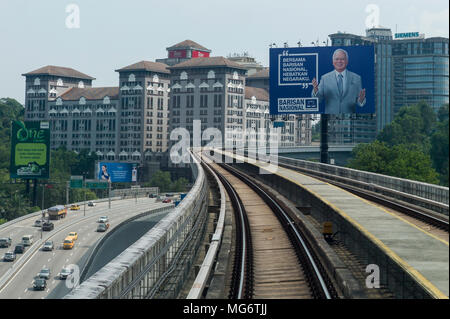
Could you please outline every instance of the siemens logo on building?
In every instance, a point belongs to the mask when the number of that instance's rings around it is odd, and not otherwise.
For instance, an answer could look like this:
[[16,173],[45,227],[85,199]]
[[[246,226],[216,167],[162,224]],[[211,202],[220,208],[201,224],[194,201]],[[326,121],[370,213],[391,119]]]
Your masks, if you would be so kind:
[[418,33],[420,32],[411,32],[409,33],[395,33],[395,39],[410,38],[418,38],[422,36]]

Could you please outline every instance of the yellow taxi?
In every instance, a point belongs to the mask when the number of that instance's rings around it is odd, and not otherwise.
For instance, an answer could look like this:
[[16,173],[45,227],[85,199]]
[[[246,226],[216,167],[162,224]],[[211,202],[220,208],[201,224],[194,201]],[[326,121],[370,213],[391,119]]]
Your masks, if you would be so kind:
[[66,237],[66,238],[63,243],[63,249],[72,249],[74,246],[74,240],[70,237]]
[[78,205],[73,204],[72,206],[71,204],[70,210],[80,210],[80,206]]
[[70,232],[68,236],[67,235],[66,239],[69,238],[73,239],[75,241],[77,240],[78,236],[77,232]]

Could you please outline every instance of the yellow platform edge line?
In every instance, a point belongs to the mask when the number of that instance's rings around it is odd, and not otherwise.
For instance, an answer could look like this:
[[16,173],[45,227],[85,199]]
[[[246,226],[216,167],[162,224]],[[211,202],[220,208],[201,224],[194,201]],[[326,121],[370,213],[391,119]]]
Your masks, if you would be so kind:
[[[413,277],[416,278],[419,283],[423,287],[434,297],[438,299],[449,299],[449,297],[442,292],[436,287],[418,271],[411,266],[381,241],[357,222],[340,209],[332,204],[315,192],[309,189],[288,177],[277,174],[275,174],[297,185],[313,195],[319,199],[334,210],[340,214],[376,244],[390,257],[398,264],[408,273]],[[248,163],[258,167],[264,169],[264,167],[254,163]],[[236,153],[231,155],[236,158]],[[293,172],[299,174],[298,172],[292,171]],[[319,181],[323,183],[325,182]],[[242,161],[245,162],[249,161]]]

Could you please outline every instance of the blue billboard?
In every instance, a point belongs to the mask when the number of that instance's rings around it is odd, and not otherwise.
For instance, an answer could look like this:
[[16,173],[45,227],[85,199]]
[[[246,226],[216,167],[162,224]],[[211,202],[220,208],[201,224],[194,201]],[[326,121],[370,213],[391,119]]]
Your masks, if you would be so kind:
[[98,162],[98,168],[97,166],[98,176],[97,174],[99,180],[107,180],[111,182],[133,182],[137,180],[137,169],[138,163],[127,163],[105,162]]
[[346,46],[344,47],[310,47],[288,48],[276,48],[270,49],[270,114],[316,114],[375,113],[374,70],[374,46]]

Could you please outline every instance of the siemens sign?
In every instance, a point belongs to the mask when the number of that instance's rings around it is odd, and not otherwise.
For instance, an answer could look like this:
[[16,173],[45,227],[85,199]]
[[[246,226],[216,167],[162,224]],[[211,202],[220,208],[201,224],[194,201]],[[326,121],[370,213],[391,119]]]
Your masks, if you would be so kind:
[[420,35],[419,32],[411,32],[409,33],[395,33],[395,39],[410,38],[416,38],[423,37],[423,35]]

